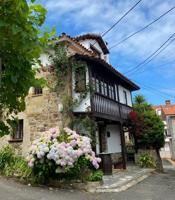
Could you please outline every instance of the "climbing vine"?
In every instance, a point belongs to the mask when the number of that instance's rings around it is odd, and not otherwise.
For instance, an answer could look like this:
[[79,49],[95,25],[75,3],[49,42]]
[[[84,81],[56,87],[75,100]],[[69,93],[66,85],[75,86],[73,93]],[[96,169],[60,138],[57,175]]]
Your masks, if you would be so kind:
[[73,122],[73,128],[78,132],[81,134],[84,134],[90,138],[91,138],[92,143],[91,141],[91,143],[93,148],[95,148],[96,144],[96,136],[95,131],[96,133],[97,126],[95,122],[90,114],[86,114],[88,115],[84,115],[77,117],[74,118],[72,124]]
[[[89,115],[81,116],[78,117],[73,114],[73,108],[78,105],[85,99],[87,95],[92,89],[92,88],[89,83],[87,85],[85,80],[81,79],[81,74],[86,73],[87,64],[86,63],[82,61],[78,61],[71,57],[68,57],[66,48],[64,46],[58,45],[60,46],[53,47],[53,53],[48,54],[50,55],[51,66],[54,66],[53,69],[52,77],[49,79],[54,80],[52,86],[53,90],[58,94],[58,98],[59,98],[62,104],[62,120],[63,124],[62,125],[63,127],[68,126],[75,129],[80,132],[82,133],[82,131],[92,139],[92,144],[96,143],[95,142],[95,137],[96,125],[93,119]],[[75,77],[74,79],[75,83],[74,81],[75,86],[78,86],[78,91],[75,91],[79,94],[77,98],[75,99],[72,98],[72,85],[73,81],[72,78],[73,74],[76,75],[76,72],[79,80],[77,84]],[[54,79],[53,79],[53,75],[54,75]]]

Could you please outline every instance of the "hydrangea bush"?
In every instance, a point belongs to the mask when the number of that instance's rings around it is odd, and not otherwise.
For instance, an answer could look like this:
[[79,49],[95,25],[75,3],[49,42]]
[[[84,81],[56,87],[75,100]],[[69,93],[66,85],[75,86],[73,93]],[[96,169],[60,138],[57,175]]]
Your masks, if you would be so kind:
[[95,153],[92,151],[90,138],[78,134],[74,131],[68,128],[64,128],[61,132],[56,128],[52,128],[48,131],[43,133],[43,135],[38,139],[34,140],[30,148],[29,153],[27,157],[28,165],[35,170],[36,168],[41,171],[45,171],[48,176],[56,174],[69,172],[78,162],[82,164],[82,159],[84,163],[88,164],[90,168],[98,169],[101,159],[95,156]]

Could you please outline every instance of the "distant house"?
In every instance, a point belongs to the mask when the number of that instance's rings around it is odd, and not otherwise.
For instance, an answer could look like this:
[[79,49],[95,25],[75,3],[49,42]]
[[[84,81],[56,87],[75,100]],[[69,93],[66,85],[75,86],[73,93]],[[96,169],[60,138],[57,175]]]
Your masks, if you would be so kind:
[[[72,99],[79,97],[79,92],[76,88],[76,82],[82,80],[81,85],[91,83],[95,91],[89,91],[85,99],[78,104],[74,109],[73,113],[75,116],[84,115],[90,115],[96,124],[97,129],[95,133],[96,143],[96,153],[98,154],[103,152],[112,154],[113,163],[118,162],[122,160],[123,166],[125,169],[125,145],[123,129],[123,123],[128,119],[128,114],[132,109],[132,92],[139,89],[139,87],[109,64],[109,51],[105,41],[104,41],[100,35],[92,34],[87,34],[75,37],[73,37],[63,34],[54,41],[56,43],[65,45],[69,56],[72,56],[76,59],[83,61],[87,63],[86,73],[84,73],[84,77],[76,80],[78,77],[72,74],[72,80],[69,82],[72,93]],[[12,144],[17,148],[21,149],[22,154],[26,153],[31,142],[33,140],[45,131],[52,127],[61,125],[62,121],[62,115],[60,109],[62,104],[55,94],[47,88],[31,88],[27,97],[26,98],[26,110],[23,112],[18,114],[19,122],[15,133],[10,137],[4,137],[0,139],[0,145],[10,142]],[[44,77],[48,73],[50,64],[47,54],[42,54],[41,59],[42,67],[39,72],[39,76]]]
[[155,106],[153,107],[157,114],[158,115],[160,116],[163,121],[165,126],[164,130],[165,136],[165,145],[161,150],[160,152],[162,157],[175,159],[175,104],[171,104],[170,100],[166,100],[165,103],[165,105],[161,105]]

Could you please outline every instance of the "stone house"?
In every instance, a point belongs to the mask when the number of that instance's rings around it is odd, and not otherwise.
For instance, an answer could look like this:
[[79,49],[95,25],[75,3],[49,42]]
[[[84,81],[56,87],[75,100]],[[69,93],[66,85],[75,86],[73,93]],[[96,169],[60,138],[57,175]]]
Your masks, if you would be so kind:
[[[109,64],[109,51],[106,43],[100,35],[92,34],[87,34],[76,37],[71,37],[63,33],[61,36],[54,40],[55,44],[62,44],[67,47],[67,52],[69,56],[73,56],[75,59],[83,61],[87,63],[87,65],[84,76],[84,81],[80,83],[86,85],[91,83],[94,89],[94,92],[89,91],[85,98],[73,109],[73,113],[75,116],[86,115],[90,115],[96,125],[96,130],[94,134],[96,141],[96,148],[95,150],[97,154],[103,152],[112,154],[112,159],[114,164],[121,162],[124,169],[126,166],[125,157],[125,142],[124,138],[123,125],[127,119],[128,114],[132,109],[132,92],[139,89],[139,87]],[[32,140],[36,138],[45,131],[52,127],[58,127],[62,126],[62,103],[58,95],[50,90],[50,89],[46,87],[44,88],[30,88],[28,95],[26,98],[26,108],[24,112],[18,114],[19,122],[15,133],[10,136],[5,136],[0,139],[0,146],[9,143],[21,150],[21,151],[24,156],[27,152]],[[38,71],[37,77],[46,77],[50,72],[50,62],[47,53],[41,55],[41,60],[42,66]],[[79,92],[75,90],[76,86],[76,77],[73,72],[69,81],[68,79],[69,87],[68,92],[70,92],[73,99],[79,98]]]
[[161,105],[155,106],[153,107],[157,114],[158,115],[159,115],[164,123],[165,127],[164,125],[165,144],[163,148],[161,149],[160,153],[162,158],[170,158],[174,160],[175,160],[175,104],[171,104],[171,102],[170,100],[166,100],[165,103],[165,105]]

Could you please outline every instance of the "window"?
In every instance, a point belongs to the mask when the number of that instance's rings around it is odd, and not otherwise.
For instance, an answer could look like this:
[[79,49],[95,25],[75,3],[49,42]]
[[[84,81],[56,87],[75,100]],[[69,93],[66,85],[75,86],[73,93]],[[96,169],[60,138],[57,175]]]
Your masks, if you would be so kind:
[[21,119],[20,121],[19,119],[16,125],[16,129],[15,127],[12,137],[13,140],[22,140],[23,138],[23,120]]
[[42,88],[40,87],[35,87],[34,90],[34,95],[41,95],[42,93]]
[[92,77],[92,82],[94,91],[109,98],[114,100],[118,100],[116,89],[116,85],[112,84],[114,83],[109,83],[109,85],[106,81],[105,83],[105,80],[99,77],[96,77],[94,74]]
[[109,139],[110,135],[110,132],[108,130],[107,132],[107,136]]
[[104,83],[104,95],[107,96],[108,96],[107,85],[108,84]]
[[114,87],[112,85],[108,85],[109,94],[109,98],[114,99]]
[[111,91],[112,95],[111,98],[114,99],[115,99],[114,88],[115,87],[111,86]]
[[95,79],[96,78],[92,77],[92,83],[93,91],[95,91]]
[[118,88],[116,84],[115,85],[115,100],[118,101],[119,100],[118,95]]
[[76,70],[75,73],[75,92],[84,92],[86,89],[86,73],[85,69],[78,69],[80,70]]
[[101,83],[101,94],[105,95],[104,86],[104,82],[103,81],[99,82]]
[[126,106],[128,102],[127,101],[127,93],[124,89],[123,94],[124,104],[126,104]]
[[98,83],[100,83],[98,79],[96,79],[96,92],[100,93],[100,84]]

